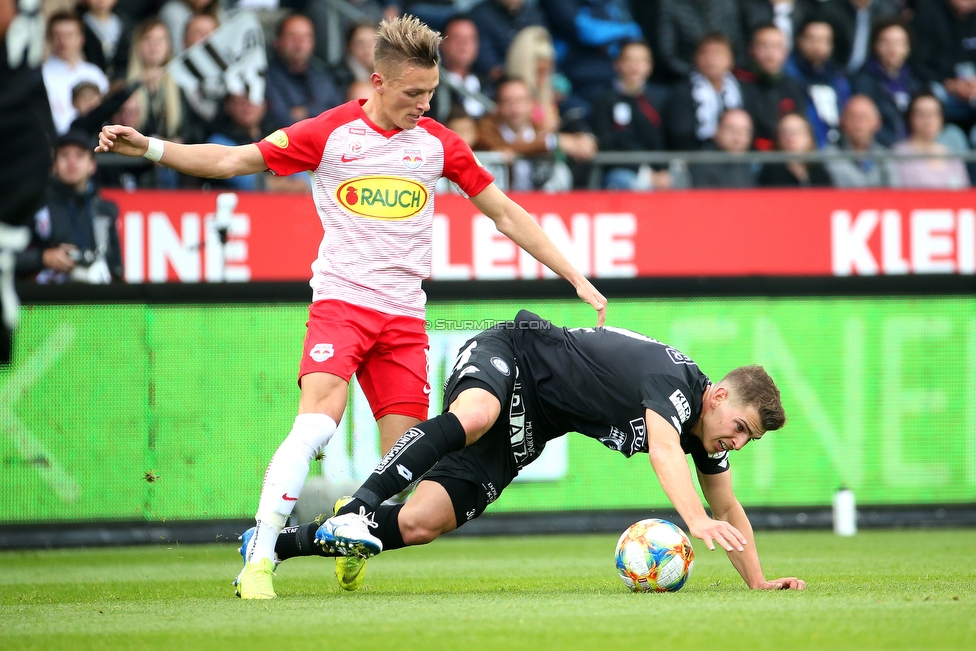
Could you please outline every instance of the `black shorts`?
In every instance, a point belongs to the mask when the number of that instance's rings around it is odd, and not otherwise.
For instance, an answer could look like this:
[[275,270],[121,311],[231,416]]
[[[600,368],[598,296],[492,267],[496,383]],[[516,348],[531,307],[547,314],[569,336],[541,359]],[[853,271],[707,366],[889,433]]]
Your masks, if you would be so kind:
[[501,403],[501,412],[496,422],[479,440],[459,451],[445,456],[423,478],[441,484],[447,491],[453,503],[458,527],[479,516],[494,501],[516,476],[517,469],[510,441],[510,418],[518,373],[517,361],[508,330],[499,327],[482,333],[465,343],[459,354],[451,375],[445,384],[444,395],[445,412],[461,392],[472,387],[482,388],[493,394]]

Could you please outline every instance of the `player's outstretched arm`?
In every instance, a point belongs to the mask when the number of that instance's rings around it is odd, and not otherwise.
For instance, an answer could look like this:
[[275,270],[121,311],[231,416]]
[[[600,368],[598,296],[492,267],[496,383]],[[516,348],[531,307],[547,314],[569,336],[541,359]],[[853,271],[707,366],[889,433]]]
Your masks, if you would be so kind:
[[727,550],[730,561],[750,588],[771,590],[786,589],[802,590],[806,588],[805,582],[795,577],[789,577],[767,580],[764,576],[755,542],[753,530],[744,510],[734,494],[732,488],[731,471],[710,475],[698,472],[699,481],[705,496],[716,518],[728,522],[739,530],[747,541],[743,549],[737,551]]
[[605,324],[607,300],[590,282],[559,250],[540,227],[523,208],[502,192],[493,182],[479,194],[470,199],[480,211],[495,222],[497,229],[551,270],[571,283],[576,290],[579,297],[598,311],[598,327]]
[[727,551],[742,550],[747,541],[737,529],[728,522],[709,518],[694,487],[684,452],[681,448],[679,435],[673,426],[653,410],[647,409],[645,417],[648,433],[648,455],[653,469],[664,491],[693,536],[703,540],[710,550],[714,550],[715,541]]
[[[164,141],[162,155],[158,162],[182,173],[205,178],[226,178],[257,173],[266,170],[267,166],[261,153],[256,145],[227,146],[214,144],[201,144],[189,145]],[[149,148],[149,138],[132,128],[118,125],[109,125],[102,128],[95,152],[112,152],[131,157],[143,156]]]

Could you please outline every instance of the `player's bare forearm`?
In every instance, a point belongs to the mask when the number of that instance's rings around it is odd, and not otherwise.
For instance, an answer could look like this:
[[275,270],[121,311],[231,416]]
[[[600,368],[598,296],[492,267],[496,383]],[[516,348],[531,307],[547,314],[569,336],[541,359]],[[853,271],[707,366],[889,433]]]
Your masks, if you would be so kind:
[[730,561],[748,586],[753,589],[759,589],[766,583],[757,549],[755,545],[754,533],[745,511],[736,499],[734,505],[725,513],[712,512],[716,519],[727,521],[739,530],[742,535],[746,538],[747,542],[742,551],[727,551]]
[[676,431],[658,413],[646,409],[645,420],[648,432],[648,454],[651,465],[665,493],[681,517],[690,528],[693,523],[708,518],[692,482],[692,478]]
[[471,199],[479,210],[494,221],[497,229],[551,270],[572,284],[580,298],[595,308],[598,313],[598,325],[604,325],[607,300],[590,282],[562,253],[539,226],[523,208],[500,191],[494,184],[490,184],[487,188]]
[[727,551],[730,560],[745,582],[751,589],[778,590],[785,589],[802,590],[806,587],[805,582],[795,577],[787,577],[768,580],[764,577],[752,527],[743,508],[736,498],[732,489],[731,470],[722,473],[710,475],[698,473],[699,483],[716,519],[725,521],[737,529],[747,542],[739,551]]
[[646,408],[645,419],[648,435],[648,457],[664,491],[688,527],[691,534],[705,542],[709,549],[714,549],[713,540],[728,552],[736,548],[741,551],[746,541],[730,523],[709,518],[695,490],[684,452],[680,444],[680,436],[672,425],[656,412]]
[[184,144],[167,142],[160,163],[184,174],[206,178],[226,178],[257,173],[267,168],[256,145],[227,146],[214,144]]
[[649,447],[649,458],[653,469],[665,493],[678,513],[689,527],[693,527],[694,523],[709,518],[706,513],[693,486],[691,475],[688,469],[683,452],[678,444],[669,444],[665,442],[660,442]]
[[[206,178],[226,178],[257,173],[266,170],[267,166],[261,153],[255,144],[228,146],[213,144],[196,144],[190,145],[164,141],[162,154],[159,163],[188,175]],[[102,128],[99,134],[99,144],[95,152],[112,152],[131,157],[143,156],[147,152],[150,139],[129,126],[110,125]]]

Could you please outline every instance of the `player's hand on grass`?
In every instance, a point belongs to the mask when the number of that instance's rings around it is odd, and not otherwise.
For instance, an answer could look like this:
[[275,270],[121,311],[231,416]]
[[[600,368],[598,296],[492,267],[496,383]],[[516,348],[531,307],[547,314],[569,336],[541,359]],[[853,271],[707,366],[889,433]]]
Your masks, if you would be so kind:
[[133,128],[119,125],[108,125],[103,127],[99,134],[99,144],[95,149],[95,153],[104,152],[112,152],[133,157],[143,156],[148,149],[149,139]]
[[695,537],[704,541],[709,550],[715,550],[715,542],[727,551],[743,551],[747,540],[736,528],[727,522],[704,517],[700,522],[688,523],[690,533]]
[[758,586],[757,589],[768,590],[806,590],[806,582],[795,577],[786,577],[766,581],[766,582]]
[[587,279],[583,278],[579,285],[576,287],[579,298],[591,305],[598,313],[598,318],[597,327],[605,325],[607,300]]

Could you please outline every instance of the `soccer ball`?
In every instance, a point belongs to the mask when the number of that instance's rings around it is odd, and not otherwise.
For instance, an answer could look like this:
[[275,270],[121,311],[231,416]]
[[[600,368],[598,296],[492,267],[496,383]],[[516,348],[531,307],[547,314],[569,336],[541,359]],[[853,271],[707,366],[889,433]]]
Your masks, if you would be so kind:
[[618,574],[626,586],[635,592],[674,592],[684,586],[691,574],[694,562],[694,552],[689,538],[681,529],[669,521],[658,519],[644,519],[630,526],[618,540],[615,557]]

